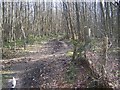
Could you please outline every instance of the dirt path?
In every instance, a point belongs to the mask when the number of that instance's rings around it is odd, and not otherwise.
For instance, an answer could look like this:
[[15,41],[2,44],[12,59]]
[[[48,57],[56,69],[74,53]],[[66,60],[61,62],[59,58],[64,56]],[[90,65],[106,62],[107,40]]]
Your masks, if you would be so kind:
[[[72,49],[71,48],[73,47],[63,41],[59,41],[55,39],[54,39],[42,45],[41,47],[37,46],[38,47],[33,50],[36,50],[36,53],[32,54],[27,55],[29,56],[5,60],[6,63],[4,63],[2,64],[8,67],[3,68],[4,71],[8,71],[10,72],[9,77],[8,79],[2,80],[4,81],[3,86],[3,88],[7,88],[11,87],[9,83],[9,80],[14,76],[17,80],[16,88],[19,88],[23,90],[23,88],[63,88],[76,88],[74,87],[81,88],[85,88],[86,86],[90,86],[90,87],[95,85],[95,83],[94,81],[88,72],[88,68],[87,66],[84,67],[81,65],[74,67],[70,66],[70,62],[69,64],[71,58],[65,55],[67,54],[65,53]],[[90,52],[89,53],[88,51],[87,56],[89,59],[96,64],[92,66],[99,65],[96,63],[100,60],[101,56],[98,55]],[[116,58],[110,58],[108,62],[108,66],[110,67],[107,67],[108,71],[111,70],[115,71],[117,70],[117,62],[113,62],[114,59]],[[113,76],[108,76],[114,78],[116,78],[114,81],[117,81],[118,80],[117,76],[114,75],[112,73],[112,71],[107,75],[112,75],[113,75]],[[73,83],[70,83],[66,82],[70,79],[70,80],[75,80],[71,82]],[[69,78],[65,78],[66,76],[66,71]],[[113,85],[116,87],[118,87],[117,82],[114,83],[117,85],[117,86]],[[3,76],[7,75],[8,74],[4,74]],[[72,71],[68,71],[70,70],[70,67]],[[73,69],[76,68],[75,70]],[[85,68],[86,67],[86,70]],[[112,66],[112,69],[111,68]]]
[[[66,57],[66,52],[72,48],[65,43],[66,42],[56,40],[52,40],[42,46],[42,48],[37,48],[38,52],[38,53],[24,57],[7,60],[9,61],[6,63],[12,65],[3,69],[6,70],[8,70],[14,72],[11,76],[12,78],[13,76],[17,79],[17,83],[16,88],[29,88],[33,87],[37,88],[43,86],[41,87],[45,87],[50,85],[44,85],[47,84],[51,84],[50,86],[54,87],[53,85],[55,84],[56,80],[62,82],[62,77],[64,77],[59,75],[62,75],[64,66],[66,65],[66,60],[70,60],[68,59],[70,58]],[[4,83],[3,87],[7,88],[12,87],[9,84],[9,80],[8,80]]]

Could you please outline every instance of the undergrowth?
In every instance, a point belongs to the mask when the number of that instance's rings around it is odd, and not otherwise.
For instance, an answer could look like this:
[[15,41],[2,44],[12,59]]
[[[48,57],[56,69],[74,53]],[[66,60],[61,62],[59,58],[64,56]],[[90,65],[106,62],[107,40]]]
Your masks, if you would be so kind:
[[73,83],[75,82],[76,78],[77,71],[75,65],[71,62],[70,61],[69,66],[66,72],[65,78],[67,82],[72,84]]

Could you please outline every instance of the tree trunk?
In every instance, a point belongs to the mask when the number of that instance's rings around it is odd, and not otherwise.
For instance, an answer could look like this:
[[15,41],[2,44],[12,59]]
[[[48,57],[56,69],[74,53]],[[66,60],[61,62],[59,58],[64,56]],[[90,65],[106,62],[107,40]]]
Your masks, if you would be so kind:
[[80,19],[79,14],[78,5],[76,1],[75,3],[76,11],[76,15],[77,27],[78,39],[81,41],[82,38],[81,37],[80,24],[79,17]]

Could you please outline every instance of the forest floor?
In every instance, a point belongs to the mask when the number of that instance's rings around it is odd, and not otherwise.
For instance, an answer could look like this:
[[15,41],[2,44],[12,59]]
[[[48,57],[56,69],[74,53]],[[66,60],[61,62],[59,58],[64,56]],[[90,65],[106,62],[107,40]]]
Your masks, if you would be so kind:
[[[49,40],[51,41],[47,42],[42,45],[35,46],[35,48],[33,49],[35,53],[34,54],[32,53],[26,56],[18,58],[11,59],[7,59],[2,62],[4,67],[3,68],[3,73],[2,71],[3,79],[3,88],[10,88],[11,86],[9,82],[12,78],[13,76],[15,77],[17,81],[16,88],[75,88],[75,87],[79,88],[83,88],[90,85],[87,85],[90,83],[92,78],[91,79],[86,69],[81,66],[78,67],[73,65],[71,67],[71,57],[67,55],[68,52],[72,50],[72,46],[64,41],[59,41],[55,39],[53,40]],[[118,70],[117,66],[115,65],[119,62],[113,62],[111,61],[115,58],[112,57],[108,60],[110,60],[108,70],[110,69],[111,71],[107,73],[115,72],[113,73],[115,74],[110,74],[112,79],[110,80],[114,79],[114,81],[118,80],[118,78],[119,77],[115,76],[117,71],[114,70]],[[97,60],[101,57],[97,56],[94,56],[96,55],[88,51],[87,56],[92,60],[96,60],[96,64],[97,62]],[[117,85],[117,82],[115,82],[115,85]],[[114,86],[117,87],[119,86]]]

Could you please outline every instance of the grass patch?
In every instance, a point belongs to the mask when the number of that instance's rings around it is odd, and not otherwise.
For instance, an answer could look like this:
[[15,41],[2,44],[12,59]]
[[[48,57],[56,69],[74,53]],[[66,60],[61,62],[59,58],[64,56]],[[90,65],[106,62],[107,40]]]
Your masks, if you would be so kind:
[[6,83],[4,82],[8,79],[10,79],[14,76],[12,75],[16,73],[12,71],[0,71],[0,73],[2,76],[1,81],[2,79],[2,83]]
[[67,82],[71,84],[75,82],[76,78],[76,75],[77,73],[75,65],[72,63],[70,63],[69,67],[66,72],[65,78]]
[[72,51],[68,51],[66,54],[67,56],[71,56],[72,57],[73,56],[73,52]]
[[2,71],[4,70],[0,71],[0,74],[13,74],[15,72],[11,71]]

